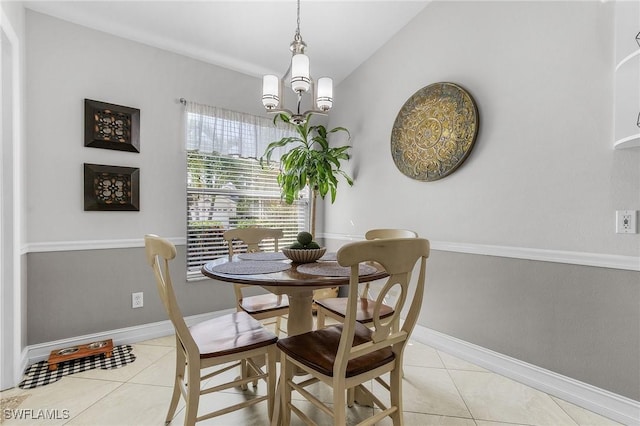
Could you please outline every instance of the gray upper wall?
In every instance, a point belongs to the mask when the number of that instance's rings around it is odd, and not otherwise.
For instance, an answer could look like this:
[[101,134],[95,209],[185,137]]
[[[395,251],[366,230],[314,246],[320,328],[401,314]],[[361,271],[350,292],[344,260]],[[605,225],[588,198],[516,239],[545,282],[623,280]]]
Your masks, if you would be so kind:
[[[614,51],[613,2],[454,2],[434,2],[338,86],[329,125],[347,127],[352,131],[353,159],[346,168],[355,178],[354,187],[341,187],[335,204],[325,206],[325,232],[360,235],[370,228],[384,226],[408,226],[434,241],[440,241],[617,255],[640,256],[640,235],[615,235],[615,210],[640,209],[640,149],[613,150],[613,89]],[[440,181],[425,183],[410,179],[397,171],[390,153],[390,139],[393,122],[405,101],[422,87],[441,81],[455,82],[468,90],[477,102],[480,120],[478,139],[468,159],[457,171]],[[368,214],[360,214],[364,205]]]

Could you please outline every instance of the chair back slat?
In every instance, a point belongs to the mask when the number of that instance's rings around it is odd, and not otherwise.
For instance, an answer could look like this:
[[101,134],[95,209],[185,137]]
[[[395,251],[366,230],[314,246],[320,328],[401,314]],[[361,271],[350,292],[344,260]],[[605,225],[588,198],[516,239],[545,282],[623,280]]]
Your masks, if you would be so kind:
[[230,229],[224,232],[223,237],[228,244],[229,250],[229,258],[233,257],[234,252],[233,243],[234,240],[239,240],[247,245],[247,252],[256,252],[261,251],[259,244],[266,239],[274,239],[274,251],[278,252],[279,248],[278,245],[279,239],[283,238],[284,235],[282,230],[273,228],[249,227],[251,228],[242,228]]
[[[374,326],[373,341],[377,342],[384,339],[393,328],[395,322],[400,320],[401,308],[404,305],[407,295],[408,284],[410,279],[410,273],[408,274],[395,274],[390,276],[381,290],[376,297],[372,321]],[[394,312],[389,316],[381,318],[380,314],[382,306],[389,303],[386,299],[392,299],[386,296],[398,287],[400,289],[394,297],[395,301],[391,306]]]
[[[383,266],[389,275],[385,285],[375,301],[372,335],[373,344],[370,351],[374,350],[392,336],[394,340],[389,342],[397,356],[401,358],[404,346],[416,323],[421,307],[425,281],[426,261],[430,252],[429,240],[421,238],[401,238],[379,239],[348,244],[339,249],[337,255],[338,263],[343,266],[351,267],[348,302],[344,326],[334,367],[334,374],[344,374],[348,361],[351,357],[352,345],[355,329],[357,306],[360,297],[358,293],[359,264],[365,262],[375,262]],[[393,316],[380,319],[380,307],[386,294],[394,287],[401,287],[395,304]],[[392,324],[399,320],[399,316],[407,302],[411,302],[400,332],[404,337],[397,341],[398,333],[392,333]],[[412,272],[417,262],[420,266],[420,273],[414,290],[409,298],[409,288]],[[358,348],[359,353],[363,354],[368,351]]]
[[405,229],[397,229],[388,228],[384,229],[371,229],[365,233],[365,239],[368,240],[380,239],[399,238],[417,238],[418,234],[414,231]]
[[[418,238],[418,233],[414,231],[405,229],[383,228],[378,229],[374,229],[368,230],[365,234],[365,239],[368,240],[384,239],[397,238]],[[369,291],[371,283],[367,282],[362,286],[361,297],[364,298],[369,298]]]
[[[258,252],[262,251],[260,244],[264,239],[273,239],[274,243],[274,251],[278,252],[279,248],[278,244],[280,238],[284,238],[282,229],[257,227],[250,227],[248,228],[237,228],[228,230],[223,233],[223,237],[228,245],[228,249],[229,261],[234,257],[234,241],[240,241],[247,246],[247,252]],[[242,311],[241,303],[245,297],[243,290],[251,286],[242,284],[234,283],[234,292],[236,300],[236,307],[237,311]],[[282,295],[277,295],[277,303],[279,306],[282,300]],[[276,329],[279,333],[280,320],[276,320]]]

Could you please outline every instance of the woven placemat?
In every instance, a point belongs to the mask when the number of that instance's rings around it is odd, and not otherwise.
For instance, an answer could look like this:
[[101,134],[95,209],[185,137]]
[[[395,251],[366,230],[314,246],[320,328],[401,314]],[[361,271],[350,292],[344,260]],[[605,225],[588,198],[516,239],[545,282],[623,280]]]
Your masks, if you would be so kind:
[[265,274],[283,271],[292,268],[289,263],[269,261],[244,260],[237,262],[230,262],[214,266],[212,270],[219,273],[238,275]]
[[[311,275],[324,276],[350,276],[351,267],[345,267],[333,262],[319,262],[317,263],[311,263],[299,265],[297,269],[298,272]],[[375,273],[378,270],[373,266],[361,264],[359,267],[359,275],[367,275]]]
[[238,255],[238,258],[244,260],[267,261],[274,261],[285,260],[288,258],[281,252],[254,252],[250,253],[243,253]]
[[337,253],[335,252],[327,252],[329,253],[325,253],[322,257],[317,260],[319,261],[329,261],[333,262],[337,261]]

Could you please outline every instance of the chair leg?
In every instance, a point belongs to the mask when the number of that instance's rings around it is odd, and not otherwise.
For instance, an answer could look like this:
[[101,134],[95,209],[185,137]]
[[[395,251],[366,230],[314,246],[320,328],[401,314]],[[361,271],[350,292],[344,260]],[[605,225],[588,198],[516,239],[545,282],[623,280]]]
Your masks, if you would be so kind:
[[270,426],[280,426],[282,423],[281,418],[282,420],[282,406],[281,402],[282,396],[281,398],[282,390],[282,379],[279,379],[277,385],[275,392],[274,401],[274,407],[272,416],[270,420]]
[[354,387],[347,389],[347,406],[351,408],[352,407],[354,406],[355,402],[355,387]]
[[281,316],[277,316],[275,322],[275,333],[278,338],[280,338],[281,322]]
[[173,392],[168,412],[166,417],[165,424],[169,424],[172,420],[175,414],[176,409],[181,396],[180,385],[181,382],[184,378],[186,362],[184,351],[182,350],[180,341],[176,338],[177,351],[176,352],[176,360],[174,385]]
[[281,426],[289,426],[291,421],[291,410],[289,406],[291,402],[292,390],[288,383],[288,381],[292,380],[294,375],[294,364],[288,361],[287,355],[281,354],[281,381],[280,385],[282,389],[281,402],[282,405],[281,410]]
[[[256,372],[247,362],[246,369],[247,367],[247,374],[253,376],[255,376],[260,373]],[[252,383],[253,388],[256,389],[258,385],[258,379],[256,378]],[[266,365],[266,360],[265,362],[265,367]],[[265,358],[264,356],[261,358]],[[256,362],[255,358],[254,361],[255,362]]]
[[200,366],[198,361],[188,364],[188,372],[187,393],[185,413],[185,426],[194,426],[196,422],[198,411],[199,399],[201,390],[200,375]]
[[316,312],[317,312],[317,324],[316,329],[321,329],[325,328],[325,315],[323,309],[320,307],[319,306]]
[[277,350],[274,346],[267,352],[267,363],[266,367],[268,376],[267,375],[268,414],[270,421],[273,417],[274,405],[276,402],[275,398],[276,376],[276,358]]
[[[248,377],[249,369],[248,365],[245,359],[240,360],[240,378],[243,379]],[[248,385],[246,384],[242,384],[241,386],[240,384],[240,389],[244,391],[248,389]]]
[[333,411],[334,415],[333,424],[336,425],[346,425],[346,410],[345,387],[344,379],[334,380],[333,393]]
[[402,380],[403,372],[401,365],[397,365],[390,373],[390,400],[391,406],[397,407],[397,410],[391,414],[392,421],[394,426],[399,426],[403,425],[403,416],[402,412],[403,408],[402,403]]

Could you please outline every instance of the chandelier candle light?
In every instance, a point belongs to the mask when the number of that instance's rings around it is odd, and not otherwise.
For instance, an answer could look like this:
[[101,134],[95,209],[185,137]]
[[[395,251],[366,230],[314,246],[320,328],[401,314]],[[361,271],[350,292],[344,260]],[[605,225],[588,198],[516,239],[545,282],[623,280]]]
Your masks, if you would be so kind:
[[[297,0],[297,26],[294,38],[289,47],[292,52],[292,59],[289,67],[283,77],[279,78],[275,75],[263,75],[263,89],[262,102],[267,111],[271,113],[284,113],[291,117],[290,121],[296,124],[304,124],[308,114],[313,113],[325,115],[332,106],[333,102],[333,83],[331,78],[327,77],[319,78],[316,85],[310,75],[309,58],[304,52],[307,47],[300,34],[300,0]],[[291,89],[297,94],[297,107],[295,112],[284,107],[283,89],[286,77],[290,75]],[[313,92],[314,102],[311,109],[301,113],[300,111],[303,95],[309,91]]]

